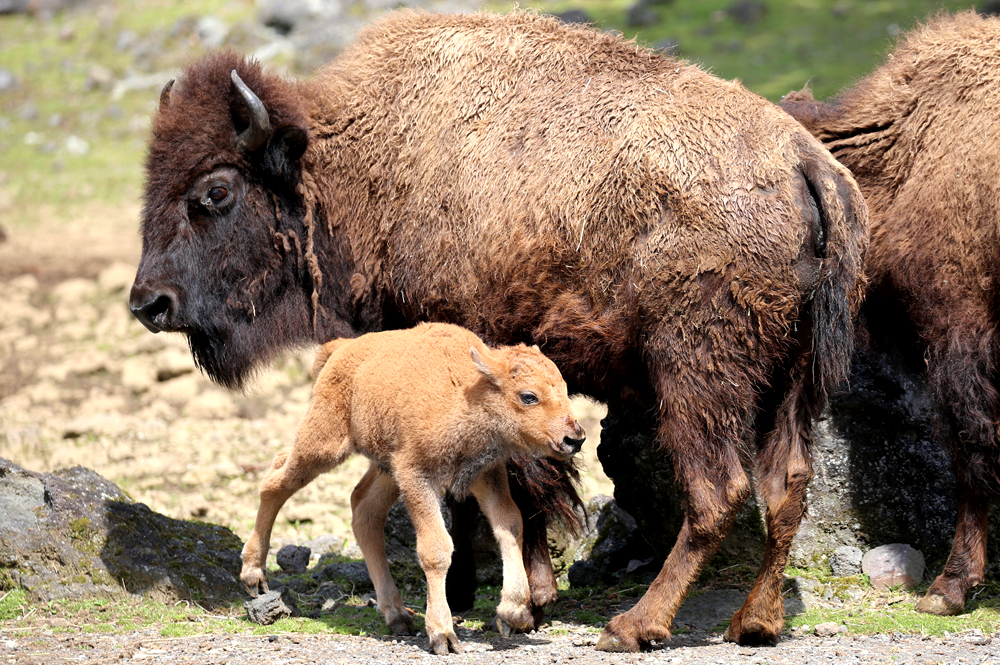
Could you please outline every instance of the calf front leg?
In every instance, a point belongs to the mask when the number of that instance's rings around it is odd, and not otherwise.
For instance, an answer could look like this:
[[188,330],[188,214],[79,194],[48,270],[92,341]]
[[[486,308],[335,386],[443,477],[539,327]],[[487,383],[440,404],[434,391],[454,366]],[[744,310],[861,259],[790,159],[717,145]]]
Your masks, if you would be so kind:
[[393,635],[412,635],[414,631],[411,613],[405,607],[391,574],[384,544],[384,527],[388,512],[398,497],[399,490],[391,475],[382,471],[373,462],[366,473],[357,485],[351,495],[352,515],[352,528],[364,558],[375,588],[378,607]]
[[521,514],[511,496],[505,466],[501,465],[484,473],[472,488],[483,512],[489,521],[500,547],[503,564],[503,583],[501,601],[497,609],[497,628],[505,637],[509,637],[514,629],[524,631],[530,630],[534,624],[528,580],[522,556],[522,536],[523,528]]
[[446,575],[451,562],[452,542],[442,517],[438,495],[433,486],[412,470],[396,470],[396,481],[407,507],[416,532],[418,558],[427,580],[426,628],[432,651],[439,655],[446,655],[451,651],[461,654],[461,647],[453,627],[451,613],[447,600],[445,586]]

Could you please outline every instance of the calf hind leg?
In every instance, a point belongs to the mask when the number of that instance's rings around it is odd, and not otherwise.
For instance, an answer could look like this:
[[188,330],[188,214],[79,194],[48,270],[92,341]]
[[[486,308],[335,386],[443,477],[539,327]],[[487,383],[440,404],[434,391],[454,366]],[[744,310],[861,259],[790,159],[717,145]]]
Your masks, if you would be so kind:
[[398,498],[399,490],[390,474],[381,471],[373,462],[352,493],[352,528],[363,555],[375,588],[378,607],[393,635],[413,635],[413,618],[404,605],[398,590],[392,578],[384,545],[384,527],[388,511]]
[[346,425],[335,418],[327,418],[322,415],[331,407],[314,402],[297,433],[296,439],[290,451],[281,452],[276,455],[260,486],[260,503],[253,530],[243,549],[240,579],[252,595],[256,596],[259,590],[267,590],[264,568],[274,522],[280,509],[291,496],[318,476],[341,463],[349,453],[349,444]]

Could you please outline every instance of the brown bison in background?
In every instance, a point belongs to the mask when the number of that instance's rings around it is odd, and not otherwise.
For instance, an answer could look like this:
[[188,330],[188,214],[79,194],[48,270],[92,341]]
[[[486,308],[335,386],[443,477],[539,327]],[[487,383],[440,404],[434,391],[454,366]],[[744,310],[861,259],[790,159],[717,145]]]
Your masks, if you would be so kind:
[[671,457],[686,497],[684,526],[658,578],[634,608],[609,622],[597,648],[630,651],[670,635],[672,620],[699,569],[716,549],[751,488],[742,464],[755,459],[767,508],[768,544],[757,584],[729,627],[728,638],[742,642],[774,641],[782,627],[781,577],[811,471],[808,443],[812,417],[848,369],[853,343],[852,311],[862,294],[861,265],[867,242],[867,209],[851,176],[794,120],[746,89],[611,35],[529,14],[445,16],[404,11],[371,24],[348,51],[311,80],[289,81],[233,54],[214,55],[193,65],[162,100],[150,146],[143,226],[144,251],[130,300],[133,311],[150,329],[186,332],[197,362],[218,382],[239,387],[253,368],[291,345],[436,320],[463,324],[494,344],[536,343],[559,366],[571,390],[614,404],[637,392],[656,395],[660,445]]
[[958,483],[958,517],[952,551],[943,570],[916,609],[937,614],[955,614],[963,611],[968,590],[984,580],[988,508],[998,490],[1000,399],[997,390],[997,364],[1000,245],[997,222],[1000,217],[1000,62],[1000,20],[969,13],[939,17],[905,37],[880,69],[828,103],[815,103],[809,90],[788,94],[781,105],[819,138],[856,177],[871,210],[871,245],[865,268],[871,287],[863,312],[873,342],[903,345],[914,335],[941,413],[943,434],[952,447]]

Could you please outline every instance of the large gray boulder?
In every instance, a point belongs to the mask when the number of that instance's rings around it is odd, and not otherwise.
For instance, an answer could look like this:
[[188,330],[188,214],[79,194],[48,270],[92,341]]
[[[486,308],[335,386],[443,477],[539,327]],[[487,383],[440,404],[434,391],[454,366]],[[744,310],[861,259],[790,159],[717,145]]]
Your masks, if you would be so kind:
[[220,526],[177,520],[155,513],[143,504],[132,501],[118,486],[92,471],[79,466],[47,474],[32,473],[0,457],[0,588],[23,587],[34,600],[117,595],[124,592],[147,594],[165,600],[195,600],[209,607],[241,597],[238,576],[242,543],[231,531]]
[[[826,567],[830,553],[844,544],[867,550],[885,543],[908,543],[923,552],[931,569],[940,568],[949,551],[955,523],[954,477],[948,452],[940,445],[936,433],[936,415],[920,362],[902,359],[896,352],[861,348],[856,355],[847,392],[833,396],[830,406],[814,430],[812,446],[815,474],[807,495],[807,512],[792,547],[791,565]],[[615,483],[615,496],[620,506],[635,518],[644,537],[663,555],[672,547],[682,519],[681,502],[668,457],[654,445],[655,425],[643,404],[611,408],[604,422],[598,453],[607,474]],[[742,510],[719,556],[729,560],[758,563],[762,552],[763,524],[757,504],[752,500]],[[991,539],[989,561],[997,562],[997,539]],[[991,532],[997,532],[998,516],[993,515]]]

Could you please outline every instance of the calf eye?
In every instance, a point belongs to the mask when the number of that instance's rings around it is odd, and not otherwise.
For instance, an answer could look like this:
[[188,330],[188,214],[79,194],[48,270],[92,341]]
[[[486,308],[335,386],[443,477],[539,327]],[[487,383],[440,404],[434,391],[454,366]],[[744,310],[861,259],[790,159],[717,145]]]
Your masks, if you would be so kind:
[[228,194],[228,190],[224,187],[214,187],[208,191],[208,196],[212,201],[217,203],[222,201],[227,198]]
[[530,392],[523,392],[519,395],[521,402],[525,405],[533,405],[539,403],[539,399],[534,393]]

